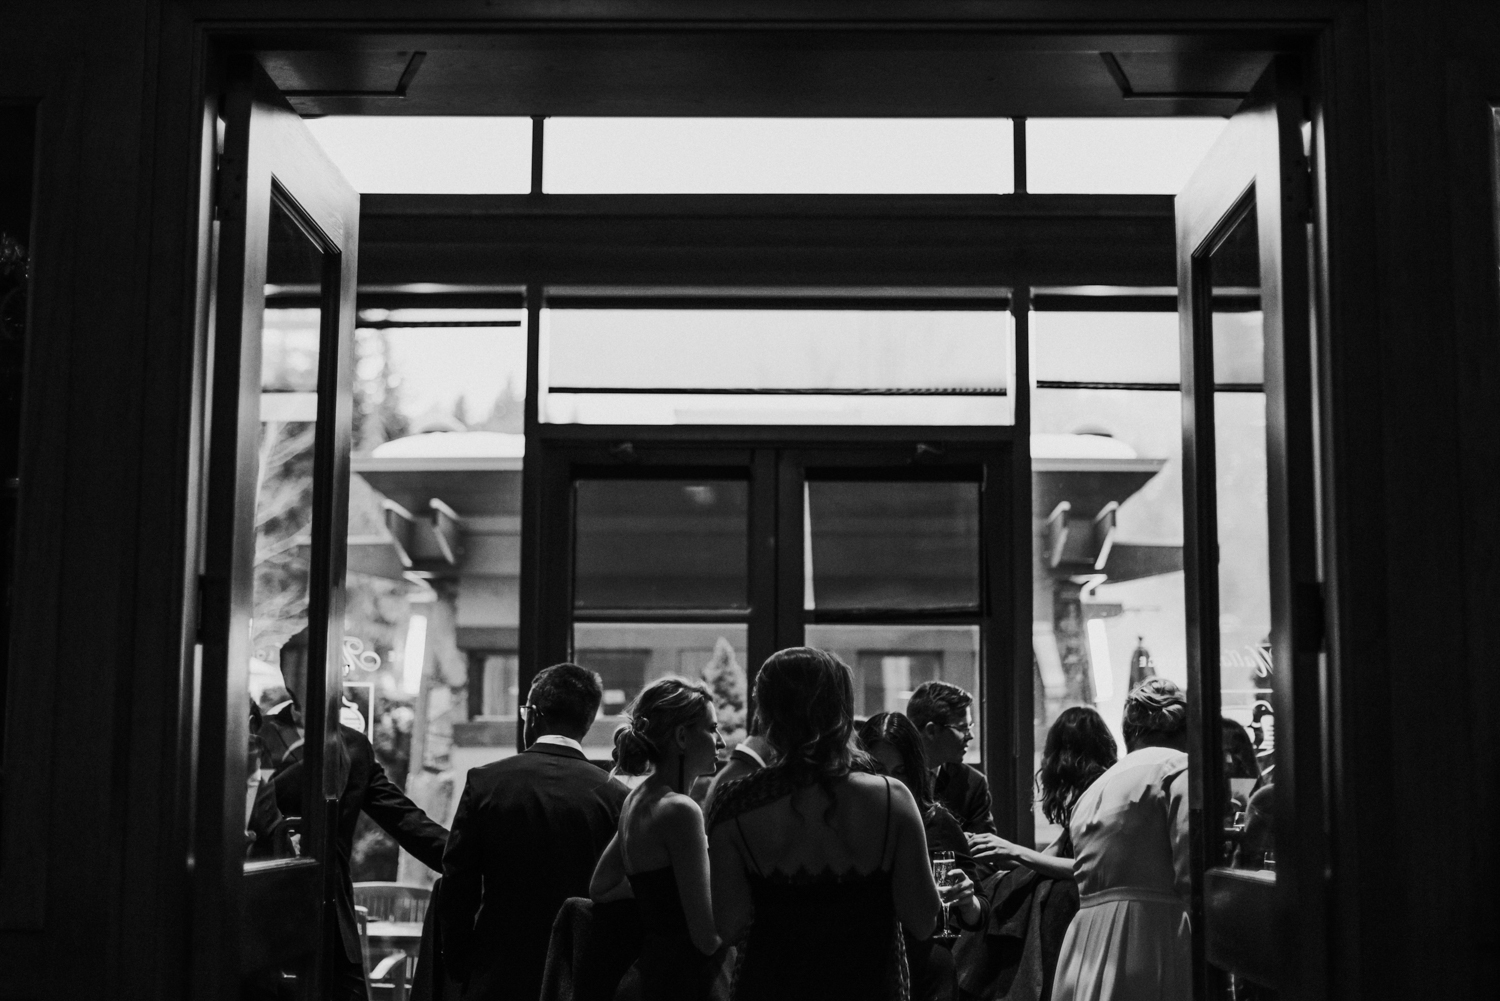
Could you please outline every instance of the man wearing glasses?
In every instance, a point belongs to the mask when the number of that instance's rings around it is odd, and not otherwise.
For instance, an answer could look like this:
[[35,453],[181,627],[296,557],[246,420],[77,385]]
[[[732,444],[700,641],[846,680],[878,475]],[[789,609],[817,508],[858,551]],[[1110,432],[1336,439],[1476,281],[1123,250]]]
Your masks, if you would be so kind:
[[906,714],[920,732],[928,765],[935,773],[934,795],[958,820],[966,834],[997,834],[993,818],[991,793],[983,773],[963,762],[964,754],[972,738],[972,696],[958,686],[940,681],[929,681],[918,687],[910,697]]
[[535,1001],[540,992],[552,923],[567,897],[587,897],[594,867],[614,834],[627,789],[586,758],[580,743],[595,719],[603,695],[600,676],[574,664],[559,664],[541,671],[532,684],[522,715],[527,751],[469,771],[443,858],[444,877],[439,907],[444,959],[454,978],[463,984],[463,1001]]

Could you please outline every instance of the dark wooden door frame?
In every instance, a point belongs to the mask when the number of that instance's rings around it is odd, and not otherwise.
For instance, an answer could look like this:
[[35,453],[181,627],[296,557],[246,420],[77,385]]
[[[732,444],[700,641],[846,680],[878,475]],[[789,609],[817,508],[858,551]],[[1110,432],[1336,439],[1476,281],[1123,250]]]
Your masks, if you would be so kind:
[[[211,174],[201,167],[211,153],[201,148],[203,120],[197,104],[185,115],[182,93],[203,94],[203,69],[219,45],[241,36],[247,26],[285,35],[328,38],[328,32],[365,27],[389,28],[409,14],[402,5],[375,5],[386,20],[372,20],[368,8],[339,10],[331,22],[329,10],[288,3],[258,5],[252,13],[241,4],[175,3],[162,19],[161,130],[153,142],[170,163],[155,182],[163,252],[192,256],[191,246],[199,231],[194,212],[201,201],[200,193],[179,191],[181,179]],[[897,17],[945,18],[964,29],[976,23],[995,30],[1026,30],[1042,25],[1098,34],[1127,30],[1135,18],[1150,18],[1153,30],[1210,28],[1229,37],[1238,32],[1274,33],[1289,43],[1316,47],[1328,75],[1342,84],[1339,109],[1358,112],[1367,98],[1355,92],[1363,85],[1358,50],[1364,37],[1364,19],[1359,4],[1336,2],[1309,7],[1272,2],[1250,9],[1217,10],[1197,4],[1146,2],[1131,5],[1083,3],[1021,9],[957,3],[928,4],[919,16],[903,10]],[[500,14],[479,3],[455,4],[421,27],[458,30],[524,28],[530,19],[557,21],[558,9],[546,3],[521,3]],[[863,21],[889,26],[890,5],[874,3],[858,7],[805,4],[799,11],[786,4],[756,16],[778,16],[790,21],[819,18],[858,29]],[[166,326],[197,331],[196,344],[205,338],[203,325],[192,319],[191,295],[163,280],[153,292],[152,311]],[[1365,170],[1359,132],[1345,124],[1331,135],[1327,157],[1353,180]],[[1342,223],[1330,241],[1350,271],[1352,262],[1369,257],[1361,225],[1335,213]],[[177,755],[191,754],[193,728],[190,670],[182,672],[188,684],[178,709],[183,735]],[[632,7],[632,14],[661,19],[689,15],[677,4],[643,2]],[[190,619],[196,593],[194,556],[190,551],[184,582],[183,616]],[[1338,289],[1350,300],[1368,287],[1367,279],[1346,276]],[[568,16],[585,28],[602,14],[591,8]],[[25,765],[43,752],[7,754],[7,763]],[[42,881],[33,879],[35,910],[40,915]],[[1354,309],[1339,319],[1341,331],[1353,330]],[[738,8],[712,14],[727,19],[746,16]],[[178,269],[189,284],[192,267],[186,262]],[[190,847],[173,842],[170,851],[180,855]],[[1325,116],[1332,101],[1319,104],[1318,113]],[[1320,164],[1319,184],[1325,181],[1326,161]],[[1333,464],[1339,456],[1326,452],[1323,462]],[[167,397],[175,401],[184,397],[184,390]],[[180,767],[190,771],[192,763],[184,758]],[[689,16],[705,16],[700,8]]]

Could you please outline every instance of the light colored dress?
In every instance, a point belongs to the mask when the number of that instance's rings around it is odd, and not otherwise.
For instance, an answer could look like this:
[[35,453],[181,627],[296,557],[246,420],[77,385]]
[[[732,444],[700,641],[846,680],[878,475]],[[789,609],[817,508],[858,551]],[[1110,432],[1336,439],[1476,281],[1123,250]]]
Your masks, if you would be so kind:
[[1192,999],[1190,933],[1187,909],[1189,886],[1188,793],[1188,755],[1172,749],[1146,746],[1127,755],[1096,780],[1078,799],[1069,826],[1076,854],[1075,877],[1080,895],[1080,909],[1070,924],[1061,949],[1052,996],[1055,1001],[1185,1001]]

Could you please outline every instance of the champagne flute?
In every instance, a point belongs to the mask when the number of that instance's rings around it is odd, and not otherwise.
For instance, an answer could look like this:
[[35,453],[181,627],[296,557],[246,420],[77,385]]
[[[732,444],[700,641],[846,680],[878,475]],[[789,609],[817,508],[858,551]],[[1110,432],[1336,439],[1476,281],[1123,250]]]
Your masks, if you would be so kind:
[[[930,855],[932,872],[936,884],[940,890],[946,885],[949,874],[955,863],[955,853],[950,850],[931,850]],[[951,930],[949,921],[950,905],[944,901],[941,905],[940,924],[934,936],[941,941],[950,941],[956,937],[956,933]]]

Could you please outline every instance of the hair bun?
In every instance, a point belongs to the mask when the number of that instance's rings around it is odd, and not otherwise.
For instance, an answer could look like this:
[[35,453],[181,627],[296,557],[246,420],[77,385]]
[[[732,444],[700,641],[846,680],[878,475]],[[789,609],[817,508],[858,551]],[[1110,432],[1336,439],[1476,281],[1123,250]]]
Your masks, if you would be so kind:
[[634,726],[633,721],[629,724],[621,724],[615,731],[614,739],[616,764],[621,772],[628,774],[641,774],[647,769],[656,751],[655,747],[642,731]]

